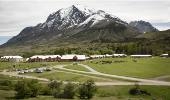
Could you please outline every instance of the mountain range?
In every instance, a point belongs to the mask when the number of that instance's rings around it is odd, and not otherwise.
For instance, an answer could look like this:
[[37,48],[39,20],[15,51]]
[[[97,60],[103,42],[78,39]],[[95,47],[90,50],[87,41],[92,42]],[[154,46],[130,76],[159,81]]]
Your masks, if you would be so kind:
[[8,48],[18,46],[27,47],[38,46],[42,46],[46,45],[47,47],[52,46],[59,46],[63,44],[68,44],[65,46],[68,46],[75,43],[83,44],[85,43],[89,45],[89,43],[100,43],[98,42],[107,43],[113,43],[124,42],[135,39],[135,40],[140,38],[140,37],[144,38],[143,34],[150,32],[159,32],[159,30],[158,30],[152,26],[149,22],[141,21],[133,21],[129,23],[128,23],[113,15],[105,12],[101,10],[93,10],[85,7],[72,5],[71,7],[65,8],[60,9],[57,11],[49,15],[47,19],[44,23],[40,23],[35,26],[27,27],[22,30],[18,35],[12,38],[7,42],[0,47],[3,48]]

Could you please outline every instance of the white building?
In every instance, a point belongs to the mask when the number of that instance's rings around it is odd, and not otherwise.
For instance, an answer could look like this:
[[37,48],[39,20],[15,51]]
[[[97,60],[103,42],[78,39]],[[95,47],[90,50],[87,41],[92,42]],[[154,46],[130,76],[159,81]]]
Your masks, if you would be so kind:
[[130,55],[130,57],[137,58],[143,58],[148,57],[152,57],[152,55]]
[[84,55],[79,55],[73,54],[70,54],[66,55],[62,55],[61,57],[61,61],[82,61],[86,60],[86,56]]
[[97,58],[104,58],[106,56],[104,55],[90,55],[90,58],[94,59]]
[[113,55],[106,54],[105,57],[113,57]]
[[164,57],[168,57],[170,55],[166,54],[162,54],[159,56]]
[[17,62],[22,62],[24,60],[23,57],[19,56],[4,56],[0,58],[2,59],[0,60],[4,61]]
[[113,57],[127,57],[127,55],[125,54],[113,54]]
[[35,55],[33,56],[28,59],[27,60],[27,61],[34,62],[47,61],[47,62],[58,61],[62,58],[61,57],[60,55]]

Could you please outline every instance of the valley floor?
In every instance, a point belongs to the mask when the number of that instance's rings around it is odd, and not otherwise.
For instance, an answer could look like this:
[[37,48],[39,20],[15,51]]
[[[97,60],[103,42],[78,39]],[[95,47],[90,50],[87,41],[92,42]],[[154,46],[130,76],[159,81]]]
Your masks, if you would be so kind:
[[[142,59],[144,58],[136,59],[135,60],[138,62],[133,62],[134,59],[131,58],[112,58],[96,59],[88,61],[81,62],[74,64],[70,62],[67,63],[63,62],[58,62],[52,63],[48,62],[38,63],[21,63],[15,64],[16,68],[18,68],[23,69],[28,67],[29,69],[42,67],[43,66],[47,66],[53,70],[41,73],[34,73],[18,74],[18,72],[14,71],[12,71],[13,67],[12,67],[14,63],[3,62],[2,61],[0,66],[1,71],[0,74],[3,75],[2,80],[5,79],[19,80],[23,78],[36,79],[41,81],[39,82],[47,82],[51,80],[61,80],[65,82],[66,83],[69,81],[77,83],[78,82],[83,82],[89,79],[93,79],[99,88],[98,92],[94,98],[94,100],[96,100],[100,98],[100,100],[107,100],[111,99],[116,100],[122,100],[126,99],[137,100],[141,97],[141,100],[147,100],[156,98],[156,100],[169,100],[170,98],[170,82],[168,82],[170,78],[170,59],[168,58],[160,58],[156,57],[154,58],[150,58]],[[149,96],[132,96],[128,94],[128,90],[133,87],[137,83],[143,88],[150,92],[153,95]],[[4,95],[7,91],[2,88],[0,93],[2,100],[5,99],[9,99],[14,96],[14,91],[9,92],[11,97],[7,97],[10,95]],[[33,98],[33,100],[46,100],[50,99],[51,100],[52,97],[44,96],[40,96],[37,98]],[[111,61],[113,62],[108,64],[106,63],[102,63],[105,61]]]

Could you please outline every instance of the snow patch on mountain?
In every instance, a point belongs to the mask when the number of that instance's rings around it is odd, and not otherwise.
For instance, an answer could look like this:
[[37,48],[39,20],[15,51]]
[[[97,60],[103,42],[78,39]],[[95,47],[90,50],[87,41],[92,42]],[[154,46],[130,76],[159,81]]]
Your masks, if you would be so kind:
[[92,15],[95,11],[94,9],[86,7],[87,6],[79,5],[75,5],[76,9],[77,8],[86,16]]
[[[63,8],[52,14],[50,14],[45,23],[43,23],[41,28],[45,28],[59,30],[67,29],[73,27],[78,27],[82,26],[91,25],[88,27],[92,27],[98,23],[103,20],[109,21],[113,21],[117,23],[124,24],[126,23],[124,22],[117,17],[113,15],[107,13],[102,10],[98,10],[90,9],[87,7],[80,5],[73,6],[75,5],[73,5],[67,8]],[[91,24],[88,24],[89,23]]]
[[96,24],[102,20],[107,19],[103,17],[103,16],[95,14],[96,15],[93,15],[88,18],[83,22],[78,25],[79,26],[86,25],[90,22],[92,22],[92,25],[89,27],[91,27]]
[[65,17],[69,16],[69,13],[71,13],[73,9],[72,5],[71,7],[65,8],[66,9],[61,9],[60,12],[61,19],[65,18]]

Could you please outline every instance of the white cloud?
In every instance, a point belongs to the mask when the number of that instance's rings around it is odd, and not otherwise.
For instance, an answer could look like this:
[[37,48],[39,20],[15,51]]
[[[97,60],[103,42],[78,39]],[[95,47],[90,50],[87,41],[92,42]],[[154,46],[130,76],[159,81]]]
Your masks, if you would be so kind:
[[79,4],[87,6],[91,8],[104,10],[105,11],[119,17],[120,18],[126,21],[139,20],[145,20],[154,23],[159,22],[170,22],[170,1],[168,0],[137,0],[139,1],[133,0],[0,0],[0,13],[1,11],[0,18],[0,36],[13,35],[15,35],[19,33],[24,27],[31,26],[35,26],[36,24],[44,22],[50,13],[52,13],[58,10],[58,9],[67,7],[73,4]]

